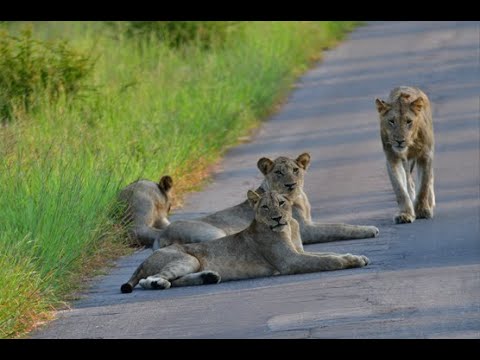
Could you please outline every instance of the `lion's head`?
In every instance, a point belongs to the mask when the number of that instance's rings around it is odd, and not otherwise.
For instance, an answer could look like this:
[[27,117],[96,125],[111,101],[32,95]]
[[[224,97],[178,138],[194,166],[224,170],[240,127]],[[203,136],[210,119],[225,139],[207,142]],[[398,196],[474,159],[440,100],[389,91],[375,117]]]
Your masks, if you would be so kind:
[[307,153],[303,153],[295,159],[291,159],[283,156],[279,157],[272,161],[270,158],[263,157],[257,161],[257,166],[264,175],[268,188],[268,190],[275,191],[288,197],[293,200],[299,195],[304,185],[304,175],[310,163],[310,155]]
[[386,135],[387,143],[391,145],[392,149],[397,153],[403,153],[412,145],[415,140],[421,120],[421,111],[424,106],[424,101],[422,97],[412,99],[410,94],[401,92],[394,102],[389,103],[377,98],[375,101],[376,107],[379,114],[381,131]]
[[169,225],[168,216],[171,210],[172,202],[172,193],[173,181],[170,176],[166,175],[161,178],[158,184],[158,187],[163,197],[160,201],[156,201],[155,205],[157,217],[154,226],[161,229]]
[[275,191],[268,191],[260,195],[254,191],[250,190],[247,193],[248,200],[255,212],[255,220],[259,223],[266,225],[274,232],[280,232],[288,230],[286,226],[292,220],[292,209],[290,201],[287,197]]

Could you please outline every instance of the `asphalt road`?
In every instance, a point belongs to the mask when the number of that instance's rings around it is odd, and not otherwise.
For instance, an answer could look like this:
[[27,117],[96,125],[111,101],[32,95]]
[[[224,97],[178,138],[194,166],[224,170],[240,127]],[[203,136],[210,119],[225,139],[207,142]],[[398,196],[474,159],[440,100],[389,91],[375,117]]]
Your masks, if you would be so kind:
[[[141,251],[130,257],[119,260],[118,265],[109,275],[96,278],[87,297],[75,303],[73,309],[58,314],[58,319],[31,337],[44,338],[480,338],[480,128],[480,22],[374,22],[357,30],[340,47],[326,53],[323,61],[299,80],[288,101],[279,112],[261,127],[252,141],[230,150],[210,183],[203,191],[189,195],[184,208],[171,219],[196,217],[238,203],[245,198],[247,189],[254,188],[261,182],[261,176],[255,165],[259,157],[296,156],[305,150],[312,154],[312,163],[306,177],[306,191],[311,201],[313,218],[317,221],[375,225],[380,228],[380,236],[374,239],[356,240],[305,246],[308,251],[348,252],[367,255],[372,263],[365,268],[302,275],[282,276],[160,291],[147,291],[137,287],[132,294],[120,294],[119,287],[151,251]],[[379,135],[379,125],[374,103],[375,97],[386,97],[391,88],[400,85],[419,86],[429,95],[432,103],[436,145],[435,170],[436,212],[434,220],[418,220],[412,224],[394,225],[392,219],[396,209],[395,199],[386,171]]]

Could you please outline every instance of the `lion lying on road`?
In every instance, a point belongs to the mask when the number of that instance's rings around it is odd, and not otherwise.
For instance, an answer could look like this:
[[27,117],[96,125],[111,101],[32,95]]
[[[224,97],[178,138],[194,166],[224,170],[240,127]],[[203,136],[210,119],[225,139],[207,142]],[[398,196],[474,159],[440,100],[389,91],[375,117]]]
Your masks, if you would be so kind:
[[123,212],[122,223],[128,226],[130,237],[141,245],[146,245],[151,246],[153,242],[159,235],[162,229],[166,227],[170,224],[167,217],[171,207],[171,190],[173,185],[173,181],[171,177],[167,175],[162,177],[158,183],[147,180],[139,180],[122,189],[118,196],[119,201],[125,205]]
[[[379,231],[377,227],[343,224],[323,224],[311,222],[311,208],[308,198],[303,189],[305,173],[310,163],[310,156],[307,152],[294,159],[281,156],[273,160],[264,157],[258,160],[257,166],[266,178],[256,192],[261,193],[268,190],[274,190],[289,197],[293,202],[293,217],[299,222],[302,244],[318,243],[341,240],[377,237]],[[172,222],[159,236],[153,245],[153,250],[176,243],[188,243],[208,241],[238,232],[248,227],[255,215],[247,201],[237,205],[195,220],[183,220]]]
[[185,286],[218,283],[222,280],[226,281],[268,276],[295,274],[363,267],[369,263],[369,259],[362,255],[304,252],[300,235],[299,224],[292,216],[292,205],[287,197],[274,191],[267,191],[260,195],[250,189],[247,194],[250,205],[254,211],[254,218],[247,228],[238,233],[206,242],[193,244],[176,244],[154,251],[136,270],[128,282],[121,286],[121,293],[130,293],[139,282],[144,289],[166,289],[172,286]]

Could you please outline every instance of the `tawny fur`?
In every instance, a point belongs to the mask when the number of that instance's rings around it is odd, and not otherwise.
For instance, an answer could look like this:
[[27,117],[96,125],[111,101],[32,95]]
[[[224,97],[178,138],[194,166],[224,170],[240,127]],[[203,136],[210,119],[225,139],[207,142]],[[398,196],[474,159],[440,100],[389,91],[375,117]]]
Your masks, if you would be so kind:
[[170,210],[172,198],[172,190],[173,182],[171,177],[167,175],[162,177],[158,183],[147,180],[139,180],[129,185],[120,191],[118,198],[120,202],[124,204],[122,223],[128,227],[130,237],[132,241],[139,245],[152,246],[153,242],[159,235],[162,229],[166,228],[170,223],[168,220],[168,214]]
[[292,207],[288,198],[274,191],[267,191],[260,195],[250,189],[247,194],[249,205],[254,209],[254,218],[248,227],[238,233],[202,243],[190,244],[176,244],[154,251],[136,270],[128,282],[121,286],[121,292],[130,293],[139,282],[144,289],[166,289],[172,286],[183,286],[209,284],[224,281],[279,275],[306,273],[362,267],[369,263],[368,257],[361,255],[304,252],[300,235],[299,224],[292,216]]
[[[403,86],[392,89],[387,101],[376,99],[375,101],[380,120],[380,134],[384,152],[386,156],[388,173],[399,207],[399,212],[394,218],[395,223],[411,223],[417,218],[433,218],[435,204],[433,163],[434,153],[434,136],[431,106],[427,95],[418,88]],[[419,186],[417,195],[414,181],[412,174],[416,164]]]
[[[304,244],[327,242],[332,241],[376,237],[379,232],[378,228],[371,226],[350,225],[341,223],[329,224],[314,223],[311,218],[311,208],[308,198],[303,189],[305,173],[310,163],[310,157],[309,153],[303,153],[295,159],[281,156],[273,160],[264,157],[258,160],[257,166],[265,177],[263,182],[256,192],[261,193],[267,190],[274,190],[288,197],[293,201],[293,216],[298,221],[302,240]],[[254,213],[246,200],[245,201],[237,205],[194,220],[185,220],[172,222],[160,235],[153,245],[154,250],[175,243],[190,243],[207,241],[236,233],[248,227],[254,217]]]

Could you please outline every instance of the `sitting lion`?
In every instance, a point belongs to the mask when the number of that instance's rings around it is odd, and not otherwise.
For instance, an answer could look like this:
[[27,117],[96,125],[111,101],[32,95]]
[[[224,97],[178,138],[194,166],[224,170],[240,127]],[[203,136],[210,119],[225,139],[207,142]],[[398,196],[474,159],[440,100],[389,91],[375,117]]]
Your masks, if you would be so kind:
[[[411,223],[417,218],[433,218],[435,203],[433,164],[434,150],[434,137],[432,116],[430,103],[426,94],[417,88],[403,86],[392,89],[387,102],[379,99],[375,100],[380,120],[380,131],[383,148],[387,161],[387,168],[400,210],[393,220],[397,223]],[[415,164],[419,167],[417,172],[420,184],[418,195],[416,196],[415,184],[412,175]]]
[[167,217],[171,207],[171,190],[174,182],[170,176],[163,176],[158,183],[147,180],[139,180],[129,185],[120,191],[118,198],[120,202],[124,205],[122,223],[128,227],[130,237],[140,245],[146,245],[151,246],[153,242],[159,235],[161,230],[170,224]]
[[250,205],[254,211],[254,218],[247,228],[238,233],[206,242],[191,244],[176,244],[154,251],[136,270],[128,282],[121,286],[121,293],[130,293],[139,282],[144,289],[166,289],[172,286],[184,286],[217,283],[221,280],[226,281],[268,276],[295,274],[363,267],[369,263],[369,259],[362,255],[304,252],[298,223],[292,216],[292,205],[288,198],[274,191],[267,191],[260,195],[250,189],[247,194]]
[[[380,231],[376,227],[344,224],[322,224],[311,222],[311,209],[309,201],[303,189],[305,173],[310,163],[310,157],[309,153],[304,153],[294,159],[281,156],[272,161],[264,157],[258,160],[257,166],[266,178],[256,192],[262,193],[268,190],[274,190],[281,194],[288,196],[293,202],[293,217],[299,222],[301,237],[303,244],[318,243],[341,240],[376,237]],[[237,205],[194,220],[182,220],[173,222],[164,230],[160,233],[153,245],[153,250],[176,243],[184,243],[203,242],[239,232],[249,226],[255,215],[247,200]]]

